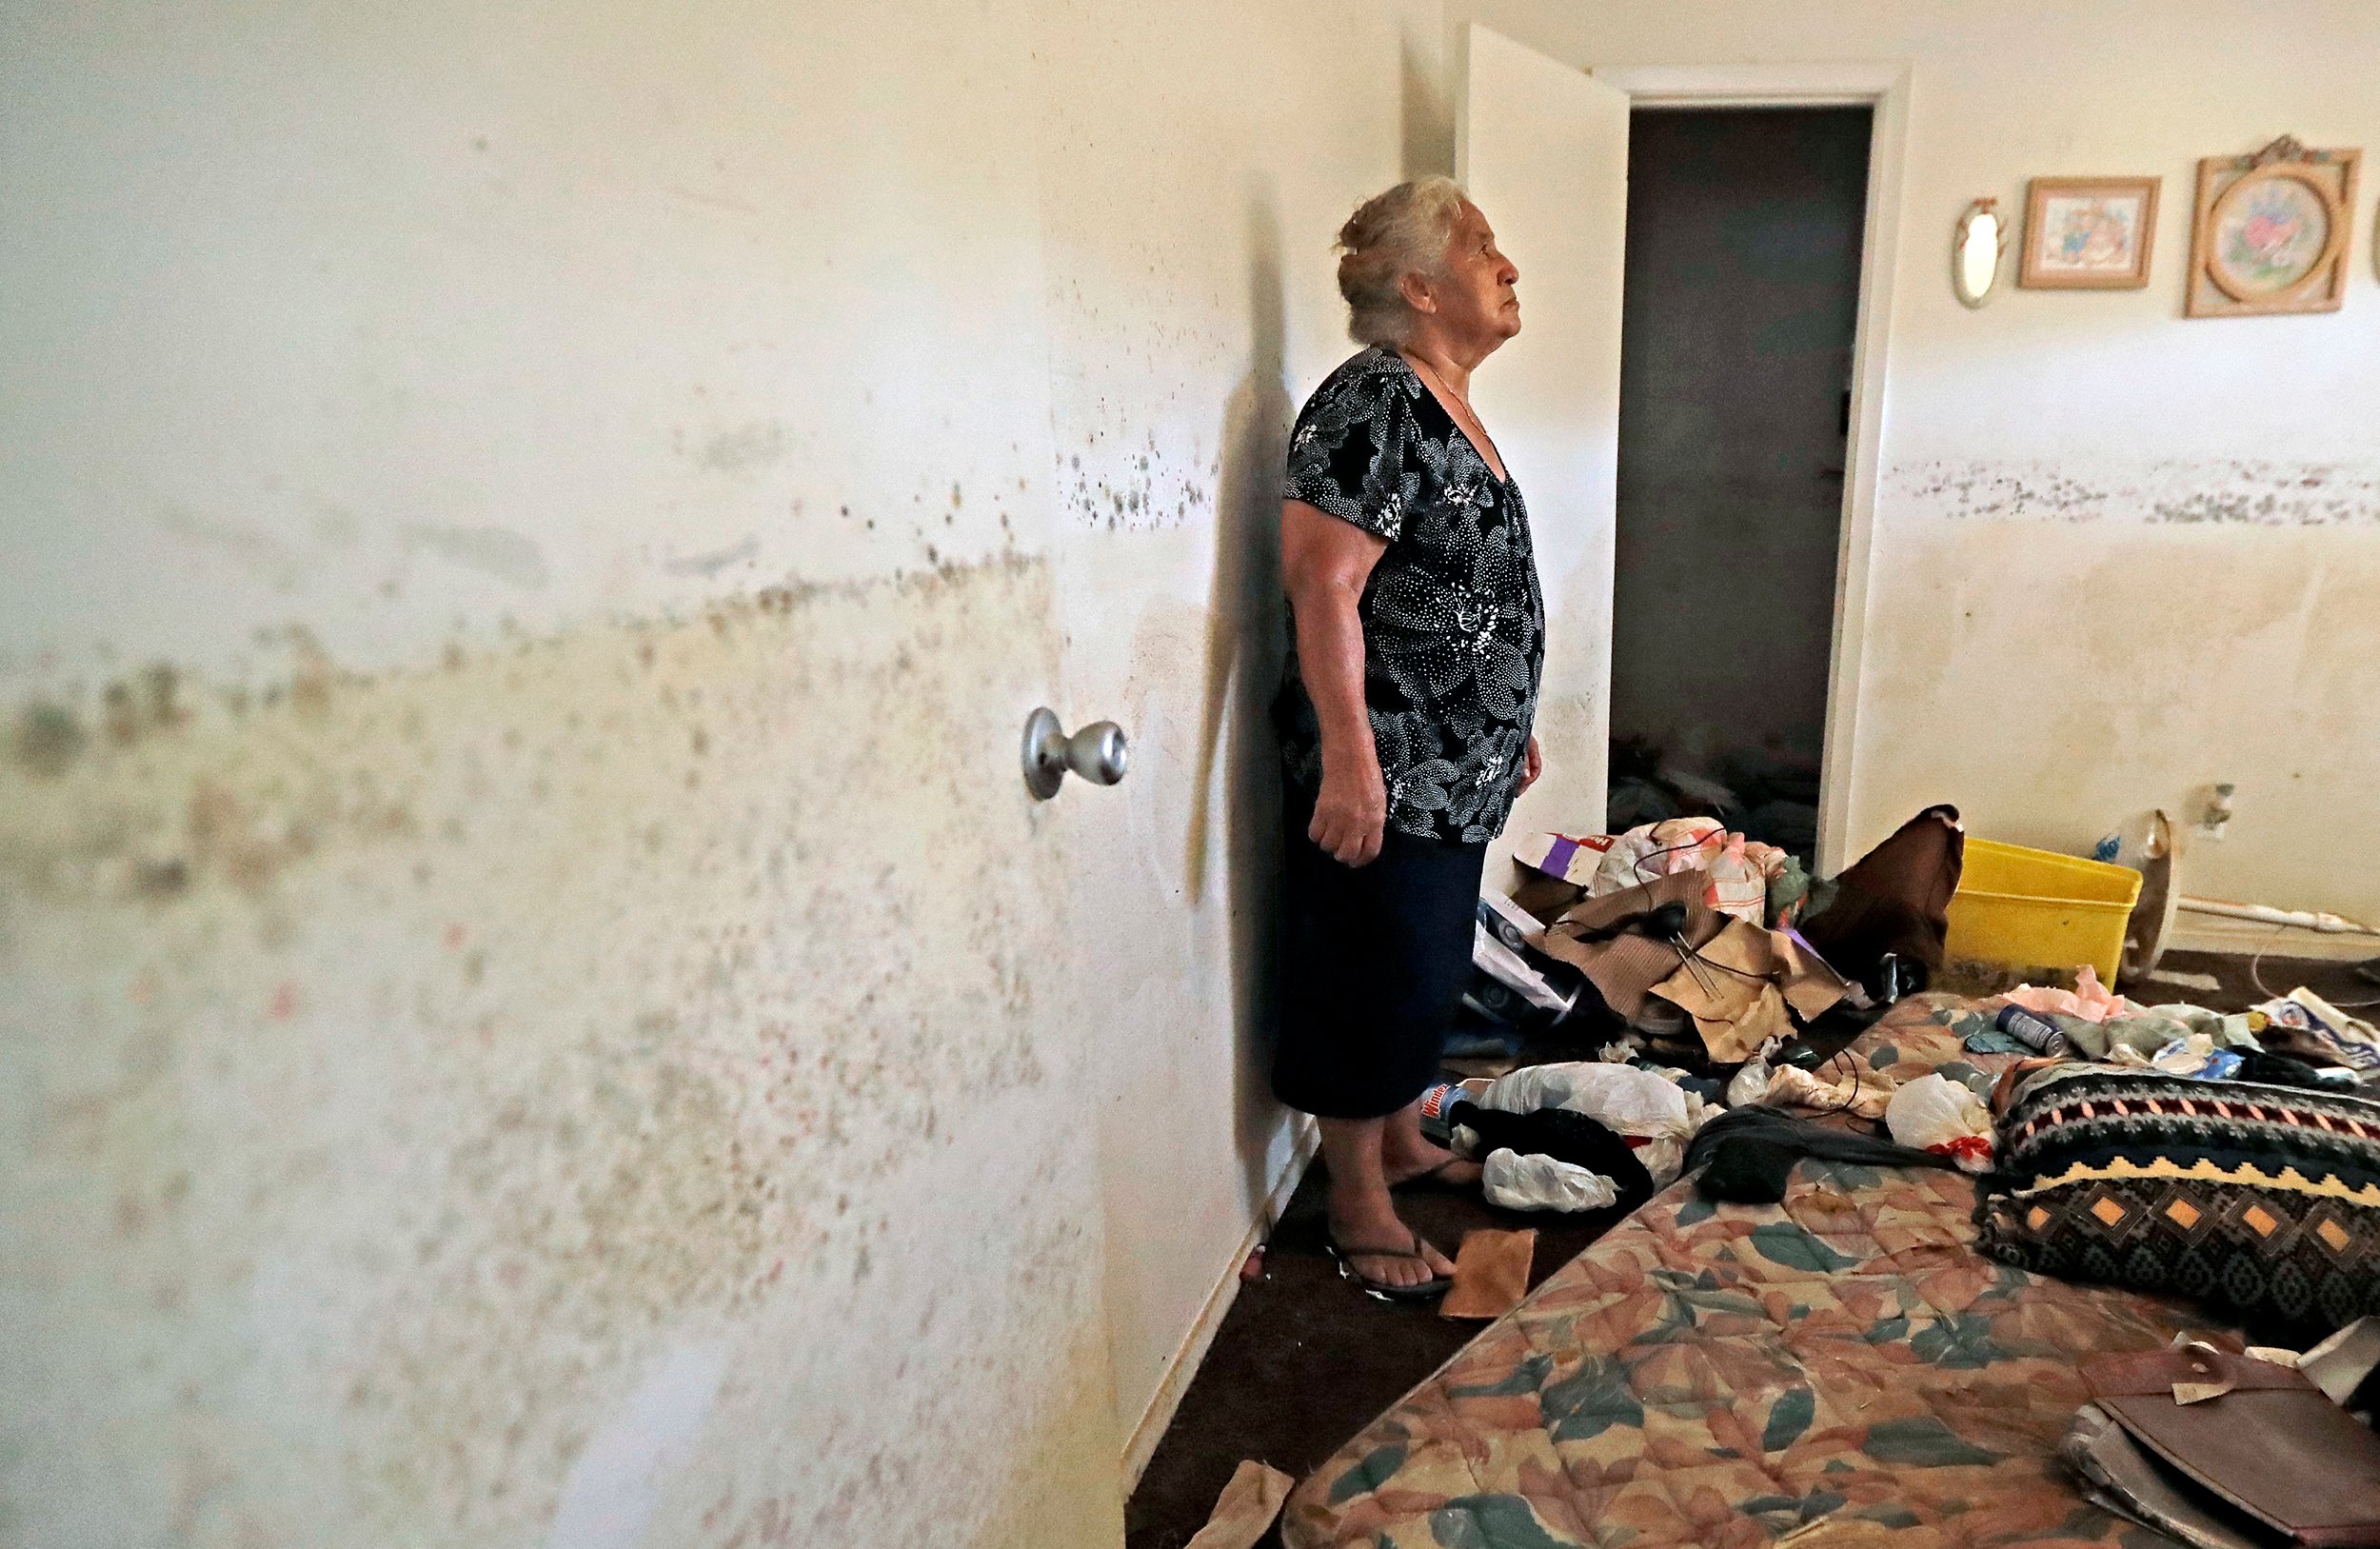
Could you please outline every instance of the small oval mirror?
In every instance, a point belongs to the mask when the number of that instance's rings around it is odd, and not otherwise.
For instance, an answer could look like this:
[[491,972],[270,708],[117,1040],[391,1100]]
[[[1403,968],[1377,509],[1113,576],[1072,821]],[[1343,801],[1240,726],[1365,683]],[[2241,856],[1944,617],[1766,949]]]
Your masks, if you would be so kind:
[[1954,288],[1961,302],[1972,308],[1983,306],[1996,287],[2006,238],[2005,226],[1993,198],[1981,198],[1973,202],[1959,220],[1954,248]]

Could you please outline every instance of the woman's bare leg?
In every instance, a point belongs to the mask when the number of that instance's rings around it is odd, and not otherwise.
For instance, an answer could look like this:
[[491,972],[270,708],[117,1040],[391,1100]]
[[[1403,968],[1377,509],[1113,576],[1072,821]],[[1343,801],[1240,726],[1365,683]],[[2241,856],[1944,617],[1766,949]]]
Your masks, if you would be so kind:
[[[1329,1169],[1329,1216],[1331,1232],[1358,1274],[1387,1285],[1410,1285],[1453,1272],[1451,1263],[1415,1235],[1396,1213],[1383,1159],[1383,1139],[1395,1119],[1345,1120],[1319,1118],[1322,1155]],[[1368,1247],[1402,1252],[1418,1245],[1427,1260],[1363,1252]]]
[[1392,1188],[1423,1176],[1434,1175],[1449,1184],[1467,1185],[1479,1180],[1478,1164],[1455,1158],[1454,1153],[1426,1140],[1420,1131],[1418,1100],[1383,1120],[1382,1162],[1387,1184]]

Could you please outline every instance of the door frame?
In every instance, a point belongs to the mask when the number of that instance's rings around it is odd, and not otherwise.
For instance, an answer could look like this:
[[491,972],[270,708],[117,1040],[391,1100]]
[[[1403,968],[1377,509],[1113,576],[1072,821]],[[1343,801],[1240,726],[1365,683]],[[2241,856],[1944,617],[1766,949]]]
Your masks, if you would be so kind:
[[1598,67],[1587,73],[1629,95],[1632,109],[1666,107],[1708,109],[1868,106],[1873,112],[1859,288],[1854,325],[1851,420],[1838,550],[1821,768],[1816,860],[1821,875],[1837,873],[1854,858],[1856,727],[1864,664],[1879,447],[1885,397],[1887,350],[1901,224],[1911,66],[1898,60],[1812,63]]

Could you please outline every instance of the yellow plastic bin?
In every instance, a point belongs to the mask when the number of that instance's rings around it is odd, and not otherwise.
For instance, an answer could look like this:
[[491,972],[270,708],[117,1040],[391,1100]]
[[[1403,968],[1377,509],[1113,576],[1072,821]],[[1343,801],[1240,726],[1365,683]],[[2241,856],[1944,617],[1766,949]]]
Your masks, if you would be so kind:
[[2114,987],[2129,918],[2141,890],[2143,875],[2128,867],[1970,837],[1966,842],[1961,881],[1948,907],[1948,957],[2024,968],[2053,968],[2071,972],[2083,963],[2092,963],[2101,982]]

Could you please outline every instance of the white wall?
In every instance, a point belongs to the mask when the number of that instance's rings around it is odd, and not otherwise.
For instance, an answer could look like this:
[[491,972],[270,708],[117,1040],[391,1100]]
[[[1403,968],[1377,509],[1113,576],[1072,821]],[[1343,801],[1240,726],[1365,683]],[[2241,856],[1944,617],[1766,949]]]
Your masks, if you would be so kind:
[[[1956,9],[1914,0],[1855,0],[1818,9],[1709,0],[1649,9],[1606,1],[1458,0],[1449,20],[1476,19],[1580,66],[1907,59],[1913,67],[1897,288],[1893,314],[1851,824],[1854,854],[1929,801],[1954,800],[1981,834],[2073,850],[2146,806],[2184,806],[2205,783],[2236,781],[2238,815],[2226,841],[2192,851],[2191,889],[2380,917],[2380,875],[2356,860],[2380,844],[2369,777],[2380,758],[2380,294],[2371,256],[2377,178],[2363,179],[2345,309],[2332,315],[2189,321],[2179,315],[2197,157],[2251,151],[2279,133],[2380,153],[2380,104],[2370,89],[2380,48],[2380,12],[2358,3],[2025,4]],[[1947,286],[1947,244],[1959,210],[1980,194],[2019,209],[2028,176],[2152,173],[2165,178],[2152,284],[2140,292],[2007,291],[1980,312],[1960,308]]]
[[[1268,518],[1291,402],[1344,353],[1326,243],[1355,200],[1448,149],[1435,3],[1283,8],[1217,1],[1142,15],[1053,1],[869,8],[423,6],[369,18],[289,0],[233,10],[24,10],[0,22],[0,1521],[46,1544],[1099,1544],[1120,1534],[1117,1459],[1288,1160],[1293,1138],[1244,1040],[1261,991],[1271,754],[1250,725],[1276,664]],[[1033,807],[1015,775],[1016,728],[1041,699],[1136,733],[1132,781]]]
[[1279,667],[1279,489],[1287,427],[1298,400],[1350,352],[1329,243],[1357,201],[1401,177],[1401,159],[1446,156],[1451,127],[1425,94],[1439,40],[1435,4],[1398,9],[1348,0],[1297,7],[1231,0],[1197,7],[1051,6],[1034,44],[1041,98],[1061,582],[1066,601],[1068,715],[1117,718],[1137,737],[1137,769],[1117,791],[1067,797],[1105,815],[1076,852],[1071,888],[1097,953],[1098,1104],[1119,1420],[1146,1451],[1176,1395],[1159,1387],[1219,1285],[1229,1287],[1264,1199],[1289,1163],[1298,1134],[1265,1084],[1279,767],[1265,715]]
[[0,605],[11,727],[0,808],[0,1517],[12,1542],[80,1544],[1112,1543],[1121,1532],[1096,1166],[1071,1110],[1092,1068],[1075,1005],[1087,963],[1046,903],[1065,890],[1064,832],[1022,799],[1013,754],[1021,715],[1061,675],[1050,547],[1048,371],[1027,11],[969,4],[837,17],[766,7],[417,7],[377,17],[290,4],[172,12],[133,6],[15,10],[1,53],[6,545]]

